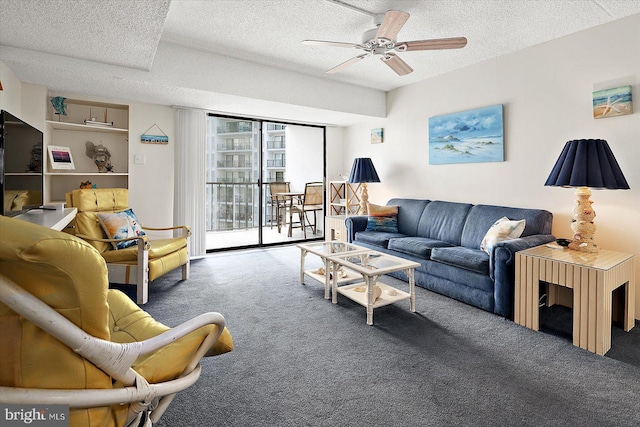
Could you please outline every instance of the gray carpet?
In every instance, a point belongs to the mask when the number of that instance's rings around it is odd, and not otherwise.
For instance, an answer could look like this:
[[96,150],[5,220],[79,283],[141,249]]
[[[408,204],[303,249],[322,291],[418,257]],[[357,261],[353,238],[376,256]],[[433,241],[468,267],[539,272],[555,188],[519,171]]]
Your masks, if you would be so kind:
[[[323,298],[323,286],[307,277],[305,286],[299,285],[299,250],[293,246],[268,249],[221,253],[192,263],[191,279],[180,283],[178,271],[152,282],[149,303],[143,307],[158,320],[172,326],[205,311],[219,311],[224,315],[235,342],[236,351],[203,361],[203,374],[196,385],[178,395],[161,421],[162,426],[568,426],[636,426],[640,424],[640,326],[627,333],[614,327],[613,348],[604,358],[573,346],[569,338],[558,334],[531,331],[502,318],[417,287],[416,313],[410,313],[408,300],[375,310],[373,326],[367,326],[365,309],[340,295],[337,306]],[[407,283],[385,276],[384,282],[407,290]],[[321,266],[318,257],[307,255],[307,267]],[[554,313],[545,313],[553,324]]]

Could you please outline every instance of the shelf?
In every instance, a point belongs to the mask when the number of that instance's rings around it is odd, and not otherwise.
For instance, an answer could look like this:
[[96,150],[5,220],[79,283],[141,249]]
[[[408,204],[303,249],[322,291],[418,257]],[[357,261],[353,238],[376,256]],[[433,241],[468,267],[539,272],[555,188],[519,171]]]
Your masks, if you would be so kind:
[[[130,152],[129,135],[129,106],[125,104],[116,104],[65,98],[66,116],[58,116],[50,101],[53,94],[50,94],[47,109],[46,132],[43,151],[43,160],[47,160],[44,175],[44,203],[54,200],[64,200],[66,193],[79,187],[81,183],[88,181],[100,188],[120,187],[128,189]],[[60,170],[51,168],[50,155],[47,157],[49,146],[67,146],[72,154],[75,168],[70,170]],[[102,144],[109,152],[113,172],[99,172],[92,157],[86,155],[86,142],[91,142],[97,146]],[[100,122],[111,122],[114,126],[100,125]],[[85,120],[95,120],[97,124],[88,124]]]
[[80,131],[85,132],[108,133],[128,133],[128,129],[116,128],[108,126],[99,126],[80,124],[47,120],[46,119],[46,124],[57,130]]
[[[382,291],[381,296],[377,299],[373,305],[373,309],[410,298],[410,294],[385,284],[379,282],[375,284],[380,287]],[[363,282],[340,287],[337,288],[337,292],[347,297],[357,303],[363,306],[367,307],[367,297],[366,284]],[[358,292],[353,289],[357,287],[365,287],[365,292]],[[390,295],[389,292],[395,292],[395,295]]]
[[352,184],[345,181],[330,181],[329,186],[329,193],[328,197],[330,209],[330,215],[356,214],[359,208],[360,201],[358,193],[360,188],[360,184],[354,183]]
[[110,176],[127,176],[130,174],[126,173],[110,172],[111,173],[89,172],[46,172],[45,175],[50,176],[103,176],[107,177]]
[[[350,282],[355,280],[362,279],[362,275],[353,272],[347,271],[347,277],[338,277],[338,284],[343,283]],[[323,284],[325,283],[325,276],[315,273],[316,269],[312,270],[306,270],[305,273],[312,278]],[[332,283],[332,280],[329,282]]]
[[5,172],[4,176],[42,176],[42,173],[40,172]]

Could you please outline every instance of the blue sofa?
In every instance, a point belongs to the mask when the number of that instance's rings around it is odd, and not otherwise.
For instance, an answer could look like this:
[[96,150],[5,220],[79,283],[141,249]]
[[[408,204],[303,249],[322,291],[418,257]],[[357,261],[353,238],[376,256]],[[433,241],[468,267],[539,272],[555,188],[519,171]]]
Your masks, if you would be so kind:
[[[508,318],[513,318],[514,296],[515,252],[554,241],[555,237],[551,235],[552,214],[545,210],[469,204],[452,202],[396,198],[389,201],[386,206],[398,206],[397,233],[371,230],[367,231],[368,216],[352,216],[345,218],[348,242],[421,263],[415,271],[416,285]],[[488,254],[480,249],[481,242],[495,221],[505,216],[511,220],[526,220],[526,226],[520,238],[502,241],[496,244]],[[404,273],[400,272],[393,275],[404,280],[409,280]]]

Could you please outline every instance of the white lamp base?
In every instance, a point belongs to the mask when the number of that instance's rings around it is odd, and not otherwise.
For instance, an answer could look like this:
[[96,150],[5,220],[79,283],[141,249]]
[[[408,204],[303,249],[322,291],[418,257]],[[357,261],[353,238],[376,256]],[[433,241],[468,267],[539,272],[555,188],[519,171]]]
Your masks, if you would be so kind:
[[367,184],[365,183],[361,183],[360,205],[359,209],[358,214],[363,215],[368,215],[368,206],[367,208],[368,200],[368,195]]
[[570,228],[574,231],[573,240],[568,247],[573,250],[591,253],[599,252],[599,248],[594,241],[594,234],[596,230],[596,226],[593,220],[596,215],[592,207],[592,201],[590,200],[591,190],[587,187],[577,187],[575,193],[577,198],[576,205],[573,210],[574,213]]

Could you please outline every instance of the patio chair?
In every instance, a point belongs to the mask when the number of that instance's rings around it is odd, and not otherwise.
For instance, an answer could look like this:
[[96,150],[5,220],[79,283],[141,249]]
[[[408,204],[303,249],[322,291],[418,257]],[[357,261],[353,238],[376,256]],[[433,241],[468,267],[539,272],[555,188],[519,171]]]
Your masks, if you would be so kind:
[[[302,228],[305,240],[306,238],[306,227],[311,226],[314,236],[317,232],[317,212],[323,210],[323,201],[324,187],[322,182],[311,182],[305,184],[305,191],[299,204],[293,204],[290,211],[289,230],[289,236],[291,236],[291,228]],[[294,225],[292,218],[293,214],[298,214],[299,221]],[[310,222],[308,216],[309,211],[313,213],[313,223]]]
[[280,232],[281,228],[281,209],[285,209],[288,198],[283,196],[277,196],[278,193],[290,193],[290,182],[270,182],[269,185],[269,201],[271,208],[271,213],[270,228],[274,227],[273,226],[274,214],[275,209],[275,218],[277,222],[278,232]]
[[156,321],[119,290],[108,289],[107,265],[97,250],[86,242],[71,235],[13,218],[0,217],[0,350],[0,403],[27,405],[69,405],[69,425],[76,427],[149,426],[159,420],[176,393],[189,387],[198,380],[201,370],[200,361],[203,356],[213,356],[233,350],[233,342],[222,315],[215,313],[202,314],[172,329]]
[[[182,280],[188,279],[190,263],[188,248],[188,239],[191,233],[188,226],[178,226],[162,228],[143,227],[129,208],[128,190],[121,188],[105,188],[103,189],[78,189],[66,194],[67,207],[76,207],[78,211],[75,221],[75,235],[87,241],[99,251],[107,263],[110,283],[127,284],[135,284],[137,288],[137,304],[145,304],[148,299],[148,283],[177,268],[182,267]],[[181,235],[177,237],[158,239],[150,239],[145,231],[158,232],[156,231],[178,230]],[[123,225],[127,232],[121,233]]]

